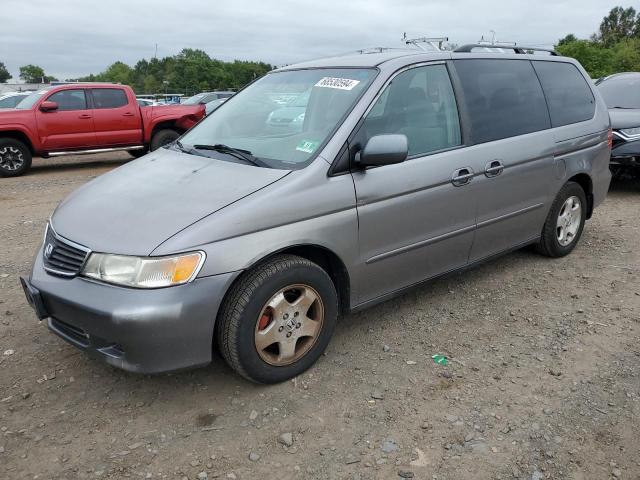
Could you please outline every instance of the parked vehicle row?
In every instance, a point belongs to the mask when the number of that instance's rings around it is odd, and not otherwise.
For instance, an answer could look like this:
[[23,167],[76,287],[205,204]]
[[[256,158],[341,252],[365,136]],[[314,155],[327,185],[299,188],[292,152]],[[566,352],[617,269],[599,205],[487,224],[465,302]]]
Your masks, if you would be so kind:
[[[534,245],[547,257],[567,256],[577,245],[587,220],[605,197],[610,181],[611,130],[607,106],[581,66],[574,60],[553,55],[478,53],[466,46],[455,52],[393,51],[320,60],[274,70],[240,92],[173,143],[95,179],[63,201],[52,215],[30,276],[21,280],[29,302],[55,335],[115,366],[135,372],[160,372],[209,364],[215,347],[236,372],[253,381],[273,384],[295,376],[310,367],[325,350],[341,312],[360,310],[445,273],[460,270],[525,245]],[[276,129],[276,118],[301,119],[295,129]],[[37,115],[45,116],[50,97],[40,105]],[[92,86],[76,99],[95,98]]]
[[0,176],[16,176],[24,174],[30,168],[33,155],[45,157],[119,150],[126,150],[136,157],[143,156],[148,150],[154,150],[175,140],[204,116],[205,110],[204,105],[177,105],[147,108],[141,108],[132,89],[128,86],[108,84],[78,84],[74,83],[47,88],[31,94],[22,100],[15,109],[0,110]]

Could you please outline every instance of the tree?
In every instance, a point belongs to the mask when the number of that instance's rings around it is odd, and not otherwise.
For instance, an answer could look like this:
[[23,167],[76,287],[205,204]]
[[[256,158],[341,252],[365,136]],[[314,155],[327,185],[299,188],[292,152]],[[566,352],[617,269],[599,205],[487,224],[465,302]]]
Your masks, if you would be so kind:
[[30,65],[19,67],[19,77],[26,83],[46,83],[46,76],[44,71],[41,67],[34,65]]
[[11,75],[3,62],[0,62],[0,83],[4,83],[8,81],[11,77]]
[[558,44],[556,48],[558,52],[562,55],[574,58],[578,60],[588,72],[592,78],[598,78],[612,73],[612,58],[610,52],[600,44],[587,40],[574,40],[576,41],[567,42],[562,45]]
[[557,45],[560,46],[566,45],[573,42],[577,41],[579,39],[573,34],[568,34],[568,35],[561,39],[559,41]]
[[634,37],[640,34],[640,16],[636,15],[636,10],[632,7],[625,9],[621,7],[614,7],[603,20],[600,26],[597,40],[601,41],[607,47],[611,46],[622,40]]

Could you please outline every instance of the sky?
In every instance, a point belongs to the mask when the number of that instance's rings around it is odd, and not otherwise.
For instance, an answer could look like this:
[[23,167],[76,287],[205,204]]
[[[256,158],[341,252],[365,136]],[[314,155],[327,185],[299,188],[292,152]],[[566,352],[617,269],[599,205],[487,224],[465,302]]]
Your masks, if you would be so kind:
[[2,0],[0,11],[0,59],[17,79],[19,66],[33,64],[43,67],[46,73],[61,79],[72,78],[102,71],[117,60],[133,65],[140,59],[153,57],[157,48],[157,57],[174,55],[184,48],[204,49],[211,57],[223,60],[258,60],[277,65],[281,65],[373,47],[402,47],[401,38],[405,31],[409,37],[448,36],[451,42],[459,44],[478,41],[480,37],[491,38],[493,29],[498,41],[509,41],[532,46],[549,46],[570,32],[584,39],[596,31],[603,17],[616,5],[627,7],[634,2],[615,0],[485,0],[481,2],[468,0],[346,0],[299,1],[287,0],[186,0],[167,2],[155,0]]

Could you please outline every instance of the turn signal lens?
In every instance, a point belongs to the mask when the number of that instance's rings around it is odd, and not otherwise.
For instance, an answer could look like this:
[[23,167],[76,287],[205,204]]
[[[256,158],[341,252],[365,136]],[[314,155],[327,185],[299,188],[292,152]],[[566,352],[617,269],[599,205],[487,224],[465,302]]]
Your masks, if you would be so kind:
[[184,283],[190,279],[200,263],[201,258],[201,254],[194,254],[181,257],[178,257],[173,271],[172,282],[175,284]]

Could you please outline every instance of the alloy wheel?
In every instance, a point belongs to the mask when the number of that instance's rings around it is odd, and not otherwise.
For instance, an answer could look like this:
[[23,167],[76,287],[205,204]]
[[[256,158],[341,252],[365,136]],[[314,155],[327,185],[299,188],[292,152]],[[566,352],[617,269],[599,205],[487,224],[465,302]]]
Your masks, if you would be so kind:
[[9,171],[15,171],[22,167],[24,163],[24,157],[22,152],[17,148],[13,146],[6,146],[1,148],[0,149],[0,168]]
[[255,347],[262,360],[273,366],[284,366],[294,363],[304,356],[313,346],[317,340],[322,329],[324,318],[324,306],[321,298],[317,291],[308,285],[296,284],[284,288],[275,293],[263,307],[256,323],[255,332]]
[[582,205],[580,199],[576,196],[570,196],[564,203],[559,212],[556,224],[556,233],[558,242],[561,246],[565,247],[573,242],[580,228],[582,220]]

